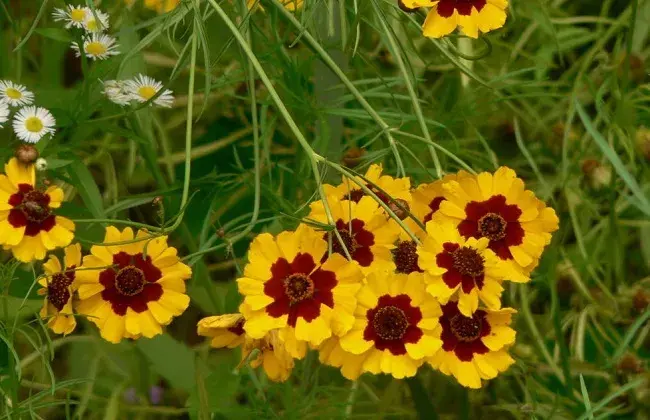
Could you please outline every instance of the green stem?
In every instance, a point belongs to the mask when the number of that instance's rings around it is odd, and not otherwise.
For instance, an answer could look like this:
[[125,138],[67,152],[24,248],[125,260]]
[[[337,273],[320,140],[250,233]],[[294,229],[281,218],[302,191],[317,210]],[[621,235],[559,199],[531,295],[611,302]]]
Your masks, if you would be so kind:
[[437,420],[438,416],[435,408],[426,390],[418,376],[413,376],[415,377],[406,378],[406,382],[409,388],[418,416],[419,420]]

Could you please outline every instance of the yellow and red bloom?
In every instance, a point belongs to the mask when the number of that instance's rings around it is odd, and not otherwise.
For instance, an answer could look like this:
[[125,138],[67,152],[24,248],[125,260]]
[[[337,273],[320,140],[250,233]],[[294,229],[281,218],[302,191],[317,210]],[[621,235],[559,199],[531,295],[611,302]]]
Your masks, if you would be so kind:
[[[365,274],[375,270],[385,270],[392,271],[395,267],[391,253],[400,231],[398,225],[391,222],[382,209],[372,197],[362,197],[358,203],[350,200],[338,200],[331,196],[328,201],[336,229],[340,235],[345,248],[334,233],[327,233],[323,236],[328,242],[331,238],[332,253],[346,256],[345,250],[350,254],[351,258],[361,266]],[[311,210],[309,218],[321,223],[328,223],[328,219],[321,202],[311,203]]]
[[[388,175],[382,175],[383,169],[382,164],[372,164],[363,177],[355,177],[356,180],[364,184],[370,190],[377,195],[378,198],[386,204],[390,204],[392,199],[399,199],[404,201],[408,206],[412,199],[410,189],[410,178],[406,177],[402,178],[394,178]],[[325,183],[323,187],[327,196],[333,196],[340,200],[350,200],[357,203],[367,194],[355,183],[343,175],[342,183],[337,186],[333,186]],[[317,204],[322,206],[322,202],[316,202]]]
[[[553,209],[545,206],[543,202],[536,198],[533,192],[525,189],[524,182],[516,176],[514,171],[506,167],[501,167],[493,174],[485,172],[453,181],[445,184],[446,200],[441,203],[439,213],[455,223],[459,233],[465,238],[489,238],[489,248],[503,261],[508,263],[521,274],[528,276],[537,264],[546,245],[550,243],[553,232],[558,229],[559,221]],[[512,281],[522,281],[513,277]]]
[[304,356],[308,343],[316,346],[333,334],[343,334],[351,328],[354,321],[353,312],[356,305],[355,295],[363,280],[363,274],[356,264],[335,253],[327,258],[327,243],[320,232],[301,224],[295,232],[284,231],[276,237],[269,234],[258,235],[252,243],[248,254],[249,262],[245,268],[243,277],[238,279],[239,292],[245,297],[240,309],[246,320],[243,328],[250,337],[261,340],[270,330],[279,329],[279,338],[284,341],[289,353],[298,358]]
[[43,307],[40,312],[41,319],[47,319],[47,325],[54,333],[67,335],[72,332],[76,326],[76,320],[73,314],[73,298],[77,285],[75,281],[75,269],[81,265],[81,248],[79,244],[74,244],[66,247],[64,251],[65,252],[63,266],[56,256],[51,255],[47,262],[43,264],[45,276],[40,279],[39,283],[42,287],[37,294],[45,296]]
[[48,250],[69,245],[73,241],[75,225],[70,219],[55,215],[55,210],[60,207],[64,197],[63,190],[56,186],[51,186],[44,190],[36,187],[35,169],[33,165],[26,165],[19,162],[16,158],[12,158],[5,166],[6,175],[0,174],[0,242],[6,250],[11,250],[15,258],[22,262],[29,262],[44,259]]
[[447,303],[451,297],[458,296],[458,308],[464,315],[469,316],[477,310],[479,305],[479,299],[490,309],[495,310],[500,309],[501,305],[500,299],[503,289],[501,282],[506,278],[518,281],[526,281],[527,277],[510,268],[510,265],[501,262],[499,258],[489,248],[489,238],[471,238],[466,239],[460,235],[454,225],[448,222],[440,225],[434,221],[427,224],[428,235],[418,249],[419,261],[420,266],[426,271],[425,280],[428,285],[427,290],[443,304]]
[[232,348],[242,346],[242,363],[246,362],[254,350],[259,350],[259,354],[255,359],[250,361],[250,366],[254,368],[262,366],[267,375],[272,381],[281,382],[288,378],[294,366],[294,361],[279,338],[277,330],[271,331],[260,339],[254,339],[246,335],[244,330],[245,320],[243,314],[228,314],[224,315],[208,317],[201,320],[198,324],[198,335],[212,338],[210,345],[214,348],[221,348],[225,347]]
[[353,379],[361,373],[368,372],[375,374],[384,373],[400,378],[414,376],[427,357],[432,357],[441,346],[438,318],[441,313],[439,303],[424,290],[424,285],[420,277],[382,272],[375,272],[368,277],[367,281],[357,294],[358,302],[353,329],[341,336],[339,342],[327,342],[320,358],[327,363],[340,366],[346,376]]
[[507,348],[515,342],[516,331],[509,327],[512,315],[517,312],[511,308],[505,308],[498,311],[478,310],[470,317],[464,316],[458,308],[457,302],[450,301],[442,307],[442,315],[439,320],[442,330],[440,337],[442,341],[442,348],[428,361],[432,366],[447,375],[453,375],[461,385],[471,388],[481,388],[481,379],[492,379],[512,365],[514,361],[507,352]]
[[492,30],[503,27],[507,18],[506,10],[508,6],[508,0],[403,0],[404,6],[410,9],[421,7],[431,7],[423,26],[424,36],[438,38],[448,35],[459,27],[466,36],[473,38],[477,38],[480,32],[486,33]]
[[169,324],[174,316],[181,315],[189,305],[185,282],[191,275],[191,268],[181,262],[176,249],[167,245],[167,236],[152,237],[147,231],[140,230],[135,238],[132,228],[126,228],[121,232],[113,226],[107,228],[103,245],[94,245],[91,249],[91,254],[84,257],[82,267],[76,273],[79,286],[78,290],[80,301],[78,311],[86,316],[99,327],[102,337],[108,341],[118,343],[124,337],[128,338],[151,337],[162,333],[161,326]]

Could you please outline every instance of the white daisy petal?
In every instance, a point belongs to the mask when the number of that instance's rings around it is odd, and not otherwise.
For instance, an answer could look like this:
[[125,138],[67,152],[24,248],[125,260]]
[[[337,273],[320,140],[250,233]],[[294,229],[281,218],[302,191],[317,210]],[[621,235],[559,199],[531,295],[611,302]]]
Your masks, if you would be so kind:
[[85,18],[83,22],[83,27],[87,32],[94,33],[100,33],[107,30],[109,27],[109,15],[99,10],[95,10],[95,13],[93,14],[92,10],[88,9]]
[[4,123],[8,120],[9,112],[9,107],[7,103],[3,100],[0,100],[0,128],[2,128]]
[[41,138],[47,134],[54,134],[56,122],[54,118],[50,112],[44,108],[32,106],[28,106],[19,110],[14,117],[12,125],[15,133],[19,139],[29,143],[37,143]]
[[[115,38],[105,34],[94,33],[84,37],[83,47],[86,57],[96,60],[103,60],[108,58],[111,56],[121,54],[118,50],[119,45],[116,42]],[[80,57],[79,45],[74,41],[71,46],[76,52],[77,57]]]
[[0,100],[4,101],[10,106],[16,107],[18,106],[29,105],[33,102],[34,94],[26,89],[26,87],[6,80],[0,80]]
[[68,29],[73,27],[78,28],[84,28],[84,22],[90,10],[88,7],[68,5],[65,9],[56,8],[52,14],[55,21],[61,21],[65,22],[65,28]]
[[[128,90],[133,99],[141,103],[145,103],[158,94],[160,90],[164,87],[162,83],[150,77],[140,74],[132,80],[126,82]],[[165,89],[152,103],[162,107],[170,108],[172,105],[174,100],[173,91]]]
[[128,89],[124,81],[111,80],[107,80],[102,82],[104,86],[103,92],[107,97],[111,101],[116,104],[123,106],[128,105],[133,98]]

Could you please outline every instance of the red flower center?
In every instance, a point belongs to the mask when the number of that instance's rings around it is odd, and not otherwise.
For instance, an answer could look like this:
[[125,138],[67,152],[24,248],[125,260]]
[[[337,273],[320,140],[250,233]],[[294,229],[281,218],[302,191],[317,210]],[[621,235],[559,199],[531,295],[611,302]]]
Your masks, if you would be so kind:
[[[366,267],[370,266],[374,259],[374,256],[370,248],[375,244],[374,239],[374,235],[369,231],[364,228],[365,224],[362,220],[356,218],[347,223],[340,219],[336,222],[336,228],[340,235],[346,248],[353,260],[357,261],[361,266]],[[328,235],[331,235],[332,241],[332,252],[337,253],[345,257],[346,255],[342,245],[334,234],[325,234],[324,239],[329,240]],[[326,261],[327,255],[324,255],[322,261]]]
[[317,267],[311,254],[298,253],[291,263],[284,258],[279,258],[271,267],[272,278],[264,283],[264,293],[275,300],[266,307],[266,311],[271,317],[278,318],[284,315],[288,315],[288,325],[295,327],[298,318],[303,318],[306,322],[310,322],[320,316],[321,304],[334,308],[333,289],[338,283],[335,273]]
[[373,320],[373,326],[378,336],[384,340],[398,340],[403,337],[409,325],[405,312],[398,308],[393,306],[387,306],[378,309]]
[[72,284],[74,278],[62,273],[58,273],[53,275],[47,286],[47,300],[59,311],[61,311],[70,298],[71,295],[68,287]]
[[243,335],[245,333],[244,329],[245,319],[241,317],[234,326],[227,328],[227,330],[236,335],[239,336]]
[[422,314],[420,309],[411,305],[411,298],[405,294],[396,296],[382,295],[379,299],[376,307],[368,310],[366,314],[368,322],[363,335],[365,341],[373,341],[376,349],[389,351],[394,355],[401,355],[406,354],[406,344],[416,344],[424,334],[417,325],[422,319]]
[[476,287],[482,289],[484,282],[484,259],[477,251],[469,247],[461,247],[457,244],[453,243],[443,243],[443,251],[436,255],[436,262],[438,266],[447,270],[442,276],[443,280],[448,287],[453,289],[460,284],[464,293],[469,293]]
[[503,217],[497,214],[493,213],[488,213],[482,217],[478,221],[478,229],[481,235],[490,239],[490,240],[497,241],[505,238],[506,234],[507,223]]
[[413,272],[423,272],[423,270],[418,266],[417,244],[413,241],[401,241],[397,244],[396,248],[392,250],[393,259],[396,265],[396,271],[399,273],[409,274]]
[[146,282],[143,271],[133,266],[128,266],[121,269],[117,274],[115,280],[115,287],[117,291],[126,296],[133,296],[138,294],[143,291]]
[[460,272],[463,275],[474,277],[484,274],[484,258],[473,248],[464,246],[458,249],[452,253],[453,264],[454,268]]
[[513,259],[509,247],[523,244],[525,233],[519,221],[522,211],[517,205],[506,205],[506,198],[502,195],[496,195],[485,201],[479,202],[473,201],[468,203],[465,208],[466,217],[458,226],[458,232],[466,238],[472,237],[477,238],[486,237],[490,239],[489,248],[497,254],[502,260]]
[[431,220],[432,220],[433,215],[438,211],[442,202],[446,200],[444,197],[436,197],[432,199],[428,205],[431,211],[427,214],[425,216],[423,221],[425,224]]
[[482,310],[477,310],[472,317],[466,317],[459,312],[458,307],[458,303],[451,301],[442,307],[443,315],[438,319],[442,328],[441,339],[444,342],[442,347],[445,351],[449,352],[453,351],[460,361],[471,361],[475,354],[484,354],[489,352],[489,348],[482,342],[481,338],[490,334],[491,328],[486,316],[486,312]]
[[459,14],[465,16],[471,15],[472,9],[474,8],[479,12],[484,8],[487,2],[486,0],[441,0],[436,7],[439,15],[444,18],[448,18],[452,16],[455,10]]
[[314,283],[308,276],[302,273],[296,273],[291,275],[284,280],[285,292],[290,301],[291,304],[295,304],[304,300],[312,297],[314,292]]
[[49,195],[39,190],[35,190],[33,186],[29,184],[18,184],[19,191],[9,197],[8,203],[13,207],[10,211],[8,217],[9,223],[15,228],[25,227],[25,236],[35,236],[41,231],[50,231],[55,225],[55,218],[49,205],[50,201]]
[[124,252],[113,255],[113,266],[100,272],[99,281],[105,287],[101,293],[102,299],[111,303],[112,309],[117,315],[124,316],[129,308],[138,313],[145,312],[148,308],[147,302],[158,301],[163,293],[163,287],[157,282],[162,276],[162,272],[152,262],[150,256],[143,257],[141,253],[131,255]]

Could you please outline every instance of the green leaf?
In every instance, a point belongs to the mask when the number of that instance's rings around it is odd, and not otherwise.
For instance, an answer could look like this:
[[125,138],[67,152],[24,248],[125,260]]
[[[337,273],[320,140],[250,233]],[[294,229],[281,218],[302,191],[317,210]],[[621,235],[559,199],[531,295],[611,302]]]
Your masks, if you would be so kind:
[[101,195],[99,189],[87,167],[80,161],[76,159],[66,168],[74,186],[76,187],[84,202],[94,217],[100,219],[106,219],[106,216]]
[[[239,386],[241,376],[237,374],[233,370],[236,364],[236,360],[224,360],[216,365],[216,368],[209,373],[202,381],[202,387],[196,387],[193,391],[188,399],[187,404],[191,411],[199,411],[199,407],[203,411],[208,410],[209,413],[222,412],[226,409],[232,409],[234,402],[233,400]],[[201,391],[203,391],[203,397],[201,397]],[[202,401],[202,399],[207,399],[207,401]],[[229,356],[234,355],[231,352]],[[230,356],[229,359],[234,359]]]
[[69,31],[59,28],[40,28],[35,30],[36,33],[50,39],[67,43],[73,42],[73,39],[70,35]]
[[168,381],[174,387],[180,388],[190,392],[195,388],[195,362],[194,353],[185,345],[175,340],[167,334],[163,334],[151,339],[146,339],[138,340],[137,346],[151,363],[151,369],[159,374]]

